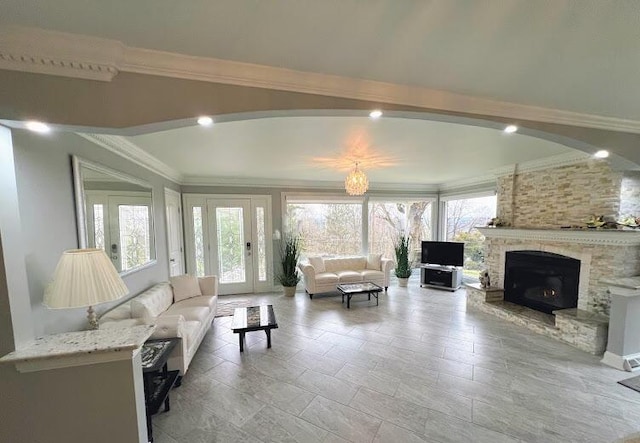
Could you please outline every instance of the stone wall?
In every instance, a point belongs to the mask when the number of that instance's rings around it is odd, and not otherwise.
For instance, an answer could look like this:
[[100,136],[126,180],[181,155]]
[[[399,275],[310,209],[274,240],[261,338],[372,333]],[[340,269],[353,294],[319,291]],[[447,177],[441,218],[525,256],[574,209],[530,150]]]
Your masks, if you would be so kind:
[[[584,226],[585,220],[595,214],[617,219],[620,211],[620,197],[623,175],[612,170],[606,161],[593,159],[573,165],[530,172],[518,173],[499,177],[497,181],[497,215],[513,227],[526,228],[559,228],[563,226]],[[640,178],[635,181],[628,179],[627,194],[631,196],[635,192],[640,194]],[[640,201],[635,194],[636,207],[640,208]]]

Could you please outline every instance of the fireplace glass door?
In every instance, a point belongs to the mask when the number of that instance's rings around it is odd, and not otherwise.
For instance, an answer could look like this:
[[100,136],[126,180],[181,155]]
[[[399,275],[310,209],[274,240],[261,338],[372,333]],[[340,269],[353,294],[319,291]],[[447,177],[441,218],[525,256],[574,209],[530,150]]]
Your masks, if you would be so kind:
[[512,251],[506,253],[505,272],[505,300],[514,303],[547,313],[551,313],[555,310],[573,308],[577,307],[580,261],[572,258],[557,254],[540,251]]

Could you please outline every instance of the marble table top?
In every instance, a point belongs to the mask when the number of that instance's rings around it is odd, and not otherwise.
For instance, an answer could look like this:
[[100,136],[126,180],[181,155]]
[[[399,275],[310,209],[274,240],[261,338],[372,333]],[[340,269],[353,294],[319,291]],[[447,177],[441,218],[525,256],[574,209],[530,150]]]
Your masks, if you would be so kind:
[[149,338],[155,328],[152,324],[125,328],[115,328],[70,332],[45,336],[34,340],[31,344],[24,348],[11,352],[0,359],[0,363],[15,363],[46,359],[54,359],[92,354],[124,351],[138,349]]

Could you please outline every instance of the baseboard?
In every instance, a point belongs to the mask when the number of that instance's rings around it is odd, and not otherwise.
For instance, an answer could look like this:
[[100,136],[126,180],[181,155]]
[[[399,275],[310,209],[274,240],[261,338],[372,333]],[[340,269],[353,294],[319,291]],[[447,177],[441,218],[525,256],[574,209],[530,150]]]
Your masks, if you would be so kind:
[[619,356],[608,351],[606,351],[603,356],[601,363],[608,365],[617,369],[629,372],[634,372],[640,370],[640,354],[632,354],[624,356]]

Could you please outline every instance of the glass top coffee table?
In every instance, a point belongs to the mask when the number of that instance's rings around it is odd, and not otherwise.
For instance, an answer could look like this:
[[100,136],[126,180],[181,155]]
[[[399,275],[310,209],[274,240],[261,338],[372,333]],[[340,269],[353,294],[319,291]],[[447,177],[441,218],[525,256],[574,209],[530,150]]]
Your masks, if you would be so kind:
[[239,340],[240,352],[244,352],[244,343],[245,333],[251,331],[264,330],[267,336],[267,348],[271,348],[271,337],[270,333],[271,329],[276,329],[278,326],[272,305],[263,305],[259,306],[235,308],[231,327],[234,333],[239,333]]
[[379,303],[378,296],[383,289],[375,283],[369,282],[360,282],[356,283],[341,284],[337,285],[337,290],[341,293],[342,297],[342,303],[344,303],[345,295],[347,298],[347,308],[350,309],[350,302],[351,298],[355,295],[362,294],[368,294],[368,300],[372,300],[371,299],[372,294],[375,298],[377,307]]

